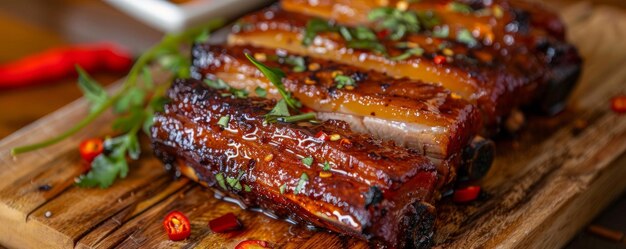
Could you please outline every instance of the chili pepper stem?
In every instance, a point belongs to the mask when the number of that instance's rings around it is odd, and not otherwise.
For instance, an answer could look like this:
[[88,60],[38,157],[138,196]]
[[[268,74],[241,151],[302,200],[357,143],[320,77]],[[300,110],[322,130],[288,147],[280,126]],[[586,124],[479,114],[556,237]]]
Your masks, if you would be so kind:
[[[142,69],[157,56],[159,51],[164,48],[175,46],[188,39],[192,38],[192,34],[197,33],[206,27],[199,27],[174,35],[166,35],[159,44],[152,47],[138,58],[137,62],[133,66],[123,84],[122,89],[88,115],[77,124],[59,135],[41,142],[23,146],[12,148],[11,151],[12,156],[40,149],[57,143],[73,135],[85,127],[92,122],[115,103],[123,94],[123,93],[136,84],[137,78]],[[222,26],[223,21],[218,19],[207,24],[206,28],[210,30]]]

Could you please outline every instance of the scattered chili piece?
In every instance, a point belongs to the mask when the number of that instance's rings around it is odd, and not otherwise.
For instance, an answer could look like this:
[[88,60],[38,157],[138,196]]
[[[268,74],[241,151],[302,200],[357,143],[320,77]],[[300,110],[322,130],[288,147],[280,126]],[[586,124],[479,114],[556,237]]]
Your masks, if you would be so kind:
[[342,140],[341,138],[340,145],[345,146],[347,147],[352,145],[351,141],[349,139],[345,138],[343,138]]
[[316,138],[324,141],[328,141],[330,139],[328,135],[324,132],[323,131],[319,131],[315,136]]
[[245,240],[236,245],[235,249],[260,249],[271,248],[268,242],[260,240]]
[[389,29],[383,29],[377,32],[376,33],[377,38],[382,40],[383,39],[384,39],[390,35],[391,34],[391,30]]
[[91,138],[85,140],[80,143],[79,147],[79,151],[81,156],[84,160],[88,162],[92,162],[95,158],[103,152],[104,148],[103,140],[100,138]]
[[332,173],[329,171],[320,171],[319,174],[320,177],[324,178],[328,178],[332,176]]
[[170,240],[174,241],[178,241],[183,240],[189,237],[191,233],[191,228],[190,223],[187,217],[180,211],[174,210],[167,214],[163,221],[163,225],[165,229]]
[[434,57],[434,60],[433,58],[435,64],[440,65],[445,63],[446,61],[446,57],[441,55],[438,55]]
[[216,233],[224,233],[241,229],[242,225],[235,215],[232,213],[227,213],[227,214],[211,220],[209,222],[209,226],[212,231]]
[[453,201],[458,203],[462,203],[469,202],[475,200],[478,196],[481,190],[480,186],[469,186],[464,188],[458,189],[456,189],[453,195]]
[[621,114],[625,114],[626,112],[626,95],[621,94],[617,96],[616,96],[611,99],[611,109],[616,113]]

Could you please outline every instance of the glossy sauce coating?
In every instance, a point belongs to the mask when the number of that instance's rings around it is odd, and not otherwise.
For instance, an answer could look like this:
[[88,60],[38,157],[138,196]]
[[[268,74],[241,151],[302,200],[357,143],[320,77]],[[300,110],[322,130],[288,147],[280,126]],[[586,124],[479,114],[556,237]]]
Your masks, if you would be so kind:
[[[381,41],[390,55],[385,55],[367,50],[348,48],[342,37],[336,33],[325,32],[317,35],[310,46],[302,46],[302,37],[307,21],[313,18],[297,13],[291,13],[272,7],[244,17],[239,21],[241,25],[235,28],[229,39],[229,44],[247,44],[271,48],[281,48],[294,53],[346,63],[364,69],[380,71],[396,77],[405,77],[435,84],[439,84],[473,103],[477,103],[481,110],[486,124],[497,123],[500,117],[507,114],[512,108],[531,101],[536,90],[550,78],[550,69],[542,57],[530,56],[526,47],[522,46],[512,54],[504,56],[492,48],[484,47],[469,48],[463,44],[443,39],[432,38],[422,34],[412,34],[405,37],[401,42],[412,42],[425,50],[423,56],[413,56],[404,60],[392,60],[389,58],[403,53],[396,46],[398,41]],[[441,43],[453,54],[446,57],[445,63],[437,64],[433,59],[441,54]]]
[[[275,105],[276,101],[253,97],[238,99],[209,88],[202,82],[193,80],[177,80],[167,94],[172,101],[166,105],[164,113],[157,113],[152,131],[153,144],[157,155],[167,164],[181,162],[192,168],[200,182],[228,192],[250,206],[258,206],[274,213],[335,231],[380,241],[393,247],[402,247],[416,239],[428,238],[432,232],[432,223],[415,221],[415,219],[432,219],[434,209],[430,203],[437,197],[436,186],[439,180],[435,166],[426,158],[412,151],[363,135],[352,133],[346,123],[339,121],[329,121],[316,125],[307,122],[298,124],[284,123],[263,124],[264,116]],[[314,137],[320,131],[347,139],[349,143],[337,141],[325,141]],[[331,177],[321,177],[324,162],[329,162]],[[313,162],[309,167],[302,162],[302,157],[313,157]],[[224,127],[218,124],[219,120],[227,114],[230,118]],[[409,234],[405,231],[416,231]]]
[[[236,88],[242,88],[253,94],[258,86],[265,89],[271,98],[280,98],[275,87],[244,57],[245,53],[257,56],[268,66],[279,68],[286,73],[283,83],[290,92],[306,106],[318,112],[347,114],[365,118],[359,120],[367,127],[369,119],[380,119],[382,123],[386,123],[386,129],[379,132],[383,139],[390,139],[399,144],[406,145],[429,157],[441,160],[459,153],[478,132],[480,128],[481,120],[478,110],[471,104],[441,87],[405,78],[396,79],[374,71],[364,71],[352,66],[308,57],[301,57],[303,64],[298,67],[286,62],[297,57],[282,50],[263,49],[247,46],[234,46],[228,47],[200,44],[193,47],[193,63],[192,70],[194,77],[214,79],[219,78]],[[354,80],[354,86],[346,87],[339,87],[335,79],[339,74]],[[380,128],[364,127],[360,131]],[[334,119],[342,116],[333,114]],[[416,129],[401,128],[411,126]]]

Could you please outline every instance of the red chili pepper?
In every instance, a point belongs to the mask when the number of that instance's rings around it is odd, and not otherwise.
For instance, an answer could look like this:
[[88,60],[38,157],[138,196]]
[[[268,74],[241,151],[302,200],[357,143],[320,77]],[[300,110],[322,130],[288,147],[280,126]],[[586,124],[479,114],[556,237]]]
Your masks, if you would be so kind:
[[98,71],[121,72],[127,72],[132,65],[132,56],[126,51],[112,44],[89,44],[50,49],[41,53],[25,57],[19,60],[0,65],[0,89],[33,85],[46,83],[76,75],[75,66],[78,65],[90,73]]
[[209,221],[209,226],[212,231],[216,233],[223,233],[238,230],[242,228],[242,225],[237,218],[233,213],[227,213],[227,214]]
[[611,108],[615,113],[622,114],[626,113],[626,95],[620,95],[613,97],[611,100]]
[[189,237],[191,233],[191,228],[190,223],[187,217],[181,212],[175,210],[166,215],[165,219],[163,221],[163,225],[167,233],[170,240],[174,241],[178,241],[183,240]]
[[441,55],[438,55],[434,57],[434,60],[433,58],[435,64],[440,65],[445,63],[446,61],[446,57]]
[[103,152],[104,148],[103,140],[100,138],[91,138],[85,140],[81,142],[79,146],[79,150],[81,157],[85,161],[90,163],[91,162],[99,155]]
[[462,203],[471,201],[475,200],[478,196],[481,190],[481,186],[469,186],[464,188],[458,189],[456,189],[453,196],[453,201],[458,203]]
[[324,132],[323,131],[319,131],[315,136],[316,138],[321,140],[326,141],[330,140],[329,136]]
[[246,240],[241,242],[236,245],[235,249],[266,249],[271,248],[268,242],[260,240]]
[[377,38],[383,40],[381,39],[385,39],[391,32],[391,30],[389,29],[383,29],[377,32],[376,33]]

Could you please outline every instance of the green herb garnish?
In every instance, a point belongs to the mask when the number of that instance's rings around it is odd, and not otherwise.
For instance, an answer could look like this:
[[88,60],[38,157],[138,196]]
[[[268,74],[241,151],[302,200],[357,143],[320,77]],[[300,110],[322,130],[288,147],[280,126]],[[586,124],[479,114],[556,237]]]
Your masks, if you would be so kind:
[[224,177],[222,173],[221,172],[217,174],[216,173],[215,178],[217,182],[220,187],[226,190],[227,189]]
[[302,72],[306,71],[306,63],[303,57],[299,56],[288,56],[288,57],[284,59],[286,63],[292,66],[293,68],[291,69],[295,72]]
[[211,80],[213,79],[205,79],[204,82],[206,84],[213,89],[222,90],[226,89],[231,93],[227,94],[223,94],[222,96],[226,97],[227,96],[234,96],[237,98],[246,98],[250,94],[244,89],[240,89],[234,88],[230,86],[225,82],[221,79]]
[[470,47],[476,46],[478,42],[476,40],[472,35],[470,31],[466,29],[462,29],[457,32],[457,41],[465,44],[469,46]]
[[284,184],[279,187],[280,194],[284,194],[285,191],[287,187],[286,184]]
[[315,18],[308,21],[306,25],[302,43],[305,47],[311,45],[314,39],[317,35],[319,33],[324,32],[335,31],[336,29],[330,24],[327,21],[320,19]]
[[258,87],[256,87],[255,90],[255,92],[257,96],[265,98],[267,96],[267,92],[264,88]]
[[226,180],[226,181],[231,188],[236,189],[234,190],[241,191],[242,190],[242,186],[238,178],[231,177],[227,177]]
[[286,90],[282,82],[282,78],[286,75],[280,69],[276,68],[271,68],[258,61],[248,54],[246,52],[245,56],[261,71],[272,84],[276,87],[286,103],[290,108],[297,109],[301,107],[301,103],[297,100],[291,97],[291,93]]
[[390,60],[397,61],[401,60],[405,60],[411,57],[412,56],[422,56],[425,50],[420,47],[415,47],[413,48],[408,49],[403,53],[401,54],[390,58]]
[[312,122],[312,120],[316,118],[316,117],[315,113],[311,112],[307,113],[292,116],[278,117],[276,120],[280,122],[291,123],[303,121],[308,121]]
[[470,14],[473,10],[470,6],[462,3],[454,2],[450,2],[447,4],[447,8],[452,11],[455,12],[466,14]]
[[412,11],[401,10],[396,8],[388,7],[381,7],[371,11],[368,15],[368,19],[371,21],[377,21],[377,30],[388,30],[391,32],[389,36],[390,40],[398,40],[404,37],[407,32],[415,33],[420,31],[420,24],[416,12]]
[[434,29],[433,29],[432,33],[433,37],[440,38],[448,38],[449,36],[449,26],[445,25],[441,26],[440,26]]
[[330,171],[331,169],[330,163],[327,161],[325,161],[323,165],[323,170],[326,171]]
[[334,82],[336,83],[336,87],[337,89],[341,89],[347,86],[356,86],[356,82],[352,77],[344,75],[339,74],[334,77]]
[[313,163],[314,159],[310,156],[306,157],[305,157],[301,159],[302,162],[305,166],[310,167]]
[[308,182],[309,178],[307,174],[303,172],[299,180],[298,184],[295,189],[294,192],[296,195],[300,193],[300,192],[304,187],[307,182]]
[[77,68],[79,76],[78,83],[90,105],[90,112],[86,117],[64,132],[54,137],[35,144],[12,148],[11,154],[16,155],[46,147],[57,143],[73,135],[88,125],[111,107],[118,116],[113,122],[113,129],[121,135],[104,141],[107,153],[98,156],[92,163],[92,169],[86,174],[77,177],[77,185],[81,187],[90,187],[97,186],[105,188],[111,185],[117,177],[125,177],[128,172],[127,157],[133,160],[137,159],[141,151],[138,141],[138,131],[142,130],[148,134],[154,112],[161,111],[165,102],[164,93],[169,86],[165,85],[155,86],[150,75],[150,64],[155,61],[163,68],[171,72],[172,77],[187,78],[190,74],[190,61],[188,53],[181,53],[179,45],[197,40],[205,40],[209,30],[222,26],[222,21],[212,21],[207,26],[175,34],[170,34],[165,36],[160,43],[149,49],[137,59],[118,91],[109,96],[100,84],[91,78],[82,69]]
[[244,185],[244,191],[247,192],[251,192],[252,190],[250,186],[246,185]]
[[224,128],[228,127],[228,124],[230,120],[230,115],[226,115],[221,117],[220,117],[217,123],[220,127]]

